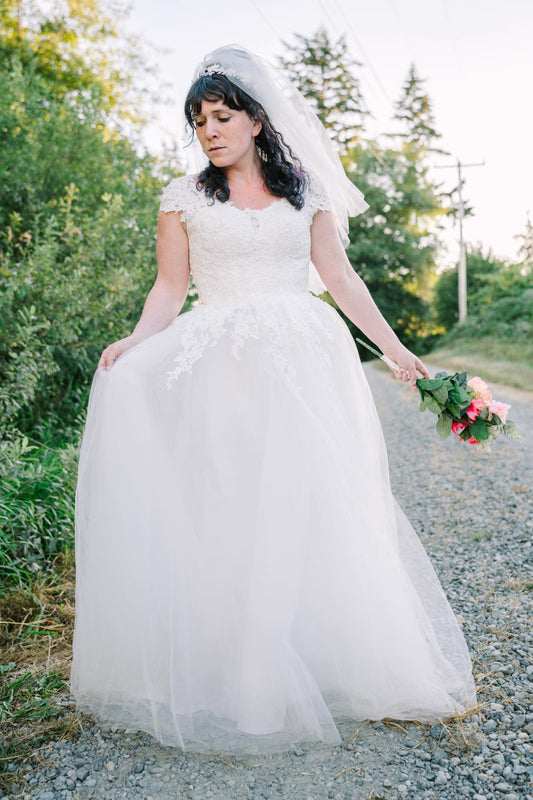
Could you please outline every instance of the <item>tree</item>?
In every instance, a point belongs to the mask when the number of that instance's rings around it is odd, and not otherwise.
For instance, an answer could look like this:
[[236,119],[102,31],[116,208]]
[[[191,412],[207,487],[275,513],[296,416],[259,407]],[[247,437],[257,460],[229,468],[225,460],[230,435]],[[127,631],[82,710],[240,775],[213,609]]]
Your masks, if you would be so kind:
[[[54,417],[60,406],[63,425],[72,424],[84,403],[96,356],[112,334],[118,338],[132,329],[155,273],[154,236],[161,183],[170,177],[153,157],[141,151],[116,124],[117,113],[131,120],[134,112],[118,98],[124,98],[123,83],[128,88],[132,75],[119,73],[102,59],[105,47],[119,35],[106,23],[107,0],[69,1],[68,7],[58,4],[49,18],[35,2],[9,2],[0,15],[0,50],[7,55],[0,71],[0,251],[1,293],[0,375],[12,389],[0,401],[3,418],[28,433],[44,416]],[[23,364],[34,366],[31,385],[17,382],[24,377]],[[33,307],[31,322],[21,312]]]
[[[444,193],[429,179],[427,155],[434,139],[440,136],[435,129],[430,101],[421,88],[421,82],[412,66],[397,104],[395,116],[406,128],[399,134],[389,134],[393,144],[384,146],[364,136],[364,125],[368,113],[361,96],[358,81],[351,68],[344,39],[332,45],[325,30],[320,28],[312,38],[299,36],[290,56],[279,59],[291,78],[314,105],[323,123],[342,148],[341,157],[348,175],[364,193],[371,209],[350,222],[351,246],[346,250],[354,269],[361,275],[393,329],[412,347],[418,346],[423,338],[427,344],[435,332],[428,304],[435,273],[440,231],[444,217],[451,212],[448,194]],[[345,103],[346,86],[352,94],[353,105]],[[360,336],[352,322],[345,320],[353,332]]]
[[[366,212],[350,220],[350,244],[346,252],[354,269],[363,279],[388,322],[408,347],[418,347],[428,343],[435,332],[429,308],[430,288],[436,267],[439,221],[444,212],[431,184],[412,179],[411,171],[406,171],[406,162],[395,149],[382,147],[375,142],[367,142],[350,149],[346,160],[348,175],[363,192],[370,207]],[[347,321],[355,334],[356,328]]]
[[[467,290],[470,314],[477,314],[484,304],[491,302],[492,291],[490,287],[500,282],[507,268],[506,262],[494,256],[491,250],[484,252],[482,245],[467,245],[466,250],[467,274]],[[458,271],[456,266],[441,273],[434,288],[434,308],[437,321],[448,330],[458,322]]]
[[414,64],[411,64],[407,77],[403,84],[400,97],[394,104],[395,113],[392,118],[401,124],[400,131],[388,135],[403,140],[409,147],[405,149],[406,153],[416,154],[419,150],[438,152],[444,152],[434,147],[434,142],[442,135],[436,131],[434,117],[430,99],[423,86],[424,82],[418,75]]
[[284,42],[288,52],[277,60],[290,79],[310,102],[332,138],[343,152],[360,139],[368,112],[361,92],[359,80],[353,69],[362,65],[350,57],[344,35],[335,42],[331,41],[325,28],[321,27],[311,37],[295,34],[296,43],[292,45]]
[[[20,62],[24,72],[29,71],[40,78],[46,84],[49,94],[61,99],[65,104],[77,106],[79,115],[83,116],[87,106],[104,112],[106,123],[122,127],[127,124],[142,123],[142,98],[146,93],[147,81],[139,82],[137,78],[143,57],[139,40],[131,36],[125,37],[121,30],[121,24],[127,15],[126,6],[119,0],[56,0],[52,3],[44,3],[37,0],[4,0],[0,13],[0,52],[2,63],[9,62],[14,54]],[[150,67],[144,63],[144,70],[150,72]]]
[[390,144],[367,140],[350,148],[343,159],[349,176],[364,193],[370,209],[350,222],[351,244],[346,252],[354,268],[362,277],[391,326],[407,345],[418,349],[430,346],[438,332],[430,310],[431,290],[435,278],[441,231],[446,217],[451,211],[449,194],[442,191],[429,177],[428,153],[439,135],[435,128],[430,101],[422,90],[415,70],[412,66],[396,105],[396,119],[401,119],[405,129],[398,134],[387,134],[385,138]]

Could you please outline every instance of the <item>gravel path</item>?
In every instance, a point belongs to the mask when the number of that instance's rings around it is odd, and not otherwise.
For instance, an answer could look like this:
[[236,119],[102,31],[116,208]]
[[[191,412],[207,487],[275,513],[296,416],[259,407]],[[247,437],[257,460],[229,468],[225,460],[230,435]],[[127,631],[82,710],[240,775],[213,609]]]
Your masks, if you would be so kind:
[[531,535],[533,528],[531,465],[533,461],[533,395],[501,387],[496,393],[498,399],[513,404],[511,415],[523,437],[522,443],[502,438],[486,453],[450,438],[442,443],[433,430],[435,417],[417,412],[417,396],[379,367],[366,366],[388,443],[392,483],[396,495],[417,530],[463,627],[473,658],[480,709],[464,720],[444,727],[439,725],[365,723],[358,731],[353,722],[338,725],[344,742],[337,747],[303,746],[290,753],[259,758],[195,755],[160,746],[148,735],[121,732],[87,719],[78,742],[58,741],[42,747],[33,768],[23,770],[31,789],[15,797],[36,800],[231,800],[273,800],[280,797],[290,800],[385,800],[425,798],[487,800],[533,800],[532,776],[533,711],[530,690],[533,674],[532,637],[529,625],[533,584],[531,569]]

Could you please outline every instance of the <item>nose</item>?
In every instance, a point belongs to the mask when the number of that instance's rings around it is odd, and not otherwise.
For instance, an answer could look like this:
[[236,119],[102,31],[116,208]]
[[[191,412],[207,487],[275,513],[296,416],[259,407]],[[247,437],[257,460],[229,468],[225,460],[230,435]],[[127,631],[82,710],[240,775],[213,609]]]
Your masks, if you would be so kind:
[[219,134],[218,131],[218,124],[216,119],[212,119],[208,118],[206,121],[206,135],[208,139],[217,138]]

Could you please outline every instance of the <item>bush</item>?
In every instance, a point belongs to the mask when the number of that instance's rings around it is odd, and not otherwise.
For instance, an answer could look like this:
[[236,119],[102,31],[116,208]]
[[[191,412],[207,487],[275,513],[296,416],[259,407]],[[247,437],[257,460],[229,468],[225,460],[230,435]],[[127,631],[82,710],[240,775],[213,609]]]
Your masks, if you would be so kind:
[[76,478],[77,446],[73,444],[60,448],[53,448],[31,443],[28,438],[12,429],[0,444],[0,567],[4,585],[15,583],[26,584],[31,582],[37,574],[44,574],[52,568],[53,558],[73,545],[73,510]]
[[456,325],[438,344],[445,345],[460,338],[496,337],[502,339],[522,341],[530,340],[533,335],[533,287],[524,291],[517,297],[504,297],[483,307],[475,314],[471,314],[464,323]]

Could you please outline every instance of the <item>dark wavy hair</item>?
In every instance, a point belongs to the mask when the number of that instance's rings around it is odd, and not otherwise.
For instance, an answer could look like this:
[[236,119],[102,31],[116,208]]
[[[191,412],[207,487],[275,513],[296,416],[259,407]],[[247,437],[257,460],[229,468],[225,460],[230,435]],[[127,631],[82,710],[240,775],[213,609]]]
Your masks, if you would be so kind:
[[[222,74],[216,73],[198,78],[191,87],[185,101],[185,117],[192,132],[191,141],[196,127],[195,116],[201,112],[202,99],[209,102],[221,101],[230,108],[236,110],[244,110],[252,121],[259,120],[262,126],[261,130],[255,138],[263,180],[270,193],[281,198],[285,198],[299,211],[304,205],[303,194],[307,184],[307,177],[299,160],[284,140],[282,135],[274,129],[263,107],[248,94]],[[230,191],[226,175],[223,169],[210,163],[198,176],[197,189],[204,189],[207,196],[225,202],[229,199]]]

